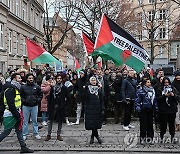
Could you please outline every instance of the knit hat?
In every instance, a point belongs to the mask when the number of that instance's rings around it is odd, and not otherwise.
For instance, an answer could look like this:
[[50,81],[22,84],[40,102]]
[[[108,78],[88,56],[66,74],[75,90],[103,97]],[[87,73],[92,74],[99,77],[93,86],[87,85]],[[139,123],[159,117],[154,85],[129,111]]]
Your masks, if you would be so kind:
[[180,76],[180,71],[176,71],[175,74],[175,76]]

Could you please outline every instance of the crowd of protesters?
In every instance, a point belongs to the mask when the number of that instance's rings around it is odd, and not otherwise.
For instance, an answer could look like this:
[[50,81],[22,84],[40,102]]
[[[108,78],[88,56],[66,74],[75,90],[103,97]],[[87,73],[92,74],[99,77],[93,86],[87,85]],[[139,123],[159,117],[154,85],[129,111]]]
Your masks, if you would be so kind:
[[[163,140],[168,124],[169,126],[169,132],[171,136],[172,142],[175,135],[175,131],[180,131],[180,71],[175,71],[175,77],[172,81],[164,75],[164,71],[158,68],[157,72],[152,75],[150,68],[146,68],[142,72],[138,74],[132,69],[124,69],[120,70],[119,68],[109,69],[102,70],[102,69],[89,68],[82,70],[78,73],[70,69],[62,72],[53,72],[48,67],[41,70],[32,69],[30,73],[24,69],[11,70],[6,75],[0,74],[0,82],[1,102],[0,111],[3,123],[4,125],[5,111],[9,110],[16,119],[16,123],[14,124],[17,134],[23,137],[18,137],[22,150],[21,152],[34,152],[27,148],[24,141],[27,139],[28,131],[28,123],[32,119],[33,134],[36,139],[40,140],[41,138],[38,132],[38,123],[37,119],[40,111],[42,118],[42,125],[47,127],[47,135],[44,141],[49,141],[51,138],[51,133],[54,119],[58,122],[57,135],[57,140],[63,141],[61,134],[62,124],[64,120],[68,125],[73,124],[79,125],[81,117],[84,117],[85,121],[85,129],[92,130],[90,144],[94,143],[94,136],[97,139],[99,144],[103,143],[98,134],[98,129],[101,129],[102,125],[107,123],[107,119],[109,115],[110,102],[113,107],[114,119],[115,124],[121,123],[124,130],[127,131],[136,127],[131,122],[132,113],[136,110],[140,123],[140,141],[142,145],[145,138],[153,139],[154,135],[153,123],[155,122],[156,126],[160,128],[160,137]],[[0,134],[0,141],[2,141],[11,131],[13,127],[10,127]],[[76,121],[73,123],[68,119],[73,108],[76,113]],[[16,104],[16,102],[20,101],[22,110],[22,116],[17,107],[12,103]],[[20,96],[19,100],[17,100],[17,92]],[[22,129],[18,129],[20,125],[22,125]]]

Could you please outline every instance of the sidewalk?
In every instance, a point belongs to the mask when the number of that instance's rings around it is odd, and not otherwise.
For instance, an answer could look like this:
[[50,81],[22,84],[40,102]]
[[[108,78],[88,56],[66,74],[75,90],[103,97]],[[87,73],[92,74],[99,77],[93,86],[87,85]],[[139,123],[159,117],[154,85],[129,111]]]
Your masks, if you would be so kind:
[[[176,135],[178,142],[177,144],[163,143],[165,144],[156,143],[153,145],[148,144],[142,145],[138,144],[137,134],[139,137],[139,122],[135,121],[134,124],[136,126],[135,129],[130,129],[130,131],[124,131],[121,124],[108,123],[107,125],[104,125],[100,131],[100,135],[104,143],[101,145],[97,143],[96,138],[94,144],[90,145],[89,143],[90,137],[91,132],[84,129],[84,123],[80,123],[80,125],[72,125],[68,126],[65,124],[63,124],[62,132],[62,136],[64,140],[63,142],[56,140],[56,134],[57,126],[56,122],[53,126],[52,140],[45,142],[44,140],[47,134],[47,126],[46,126],[39,130],[39,133],[42,138],[41,140],[36,140],[32,135],[32,127],[30,123],[29,128],[29,135],[26,141],[28,146],[36,151],[86,151],[91,152],[89,151],[104,152],[102,151],[111,152],[152,152],[152,153],[156,152],[171,153],[171,152],[175,153],[179,153],[180,149],[180,132],[177,132]],[[0,151],[16,151],[20,149],[19,144],[17,140],[16,134],[13,130],[10,135],[0,143]],[[159,133],[155,131],[155,136],[157,137]],[[0,132],[3,130],[1,126]],[[168,137],[168,132],[167,135]]]

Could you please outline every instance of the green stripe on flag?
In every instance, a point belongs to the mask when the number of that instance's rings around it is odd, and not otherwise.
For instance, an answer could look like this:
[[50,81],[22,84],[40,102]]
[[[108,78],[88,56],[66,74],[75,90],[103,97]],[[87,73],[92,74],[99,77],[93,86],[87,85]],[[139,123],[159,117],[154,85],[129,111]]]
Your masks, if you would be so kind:
[[102,59],[107,60],[111,60],[116,64],[114,65],[119,66],[123,64],[124,63],[133,68],[135,71],[140,72],[144,66],[144,63],[135,57],[133,56],[130,57],[125,60],[123,60],[122,54],[123,52],[124,51],[119,48],[115,47],[112,43],[107,43],[109,44],[104,45],[99,48],[95,49],[93,53],[90,55],[95,56],[97,56],[95,55],[101,56]]

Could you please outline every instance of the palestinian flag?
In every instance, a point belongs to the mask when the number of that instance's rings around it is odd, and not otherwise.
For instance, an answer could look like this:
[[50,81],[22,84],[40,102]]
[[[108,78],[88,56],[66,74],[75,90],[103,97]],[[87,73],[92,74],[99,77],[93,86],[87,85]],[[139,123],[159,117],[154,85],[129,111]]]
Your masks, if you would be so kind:
[[85,49],[87,54],[90,55],[94,50],[94,42],[86,33],[82,32],[82,37]]
[[153,80],[154,76],[154,71],[152,67],[149,72],[151,80]]
[[78,61],[74,56],[75,65],[75,69],[78,73],[81,69],[80,65]]
[[33,62],[35,63],[44,64],[46,63],[51,65],[58,64],[62,65],[60,61],[54,57],[52,55],[39,45],[37,44],[33,41],[27,38],[26,41],[27,50],[28,54],[28,59]]
[[96,40],[95,44],[94,51],[92,54],[92,56],[98,55],[102,57],[103,59],[107,60],[111,60],[114,62],[116,66],[122,65],[123,63],[129,66],[138,72],[140,72],[143,68],[146,62],[148,61],[149,57],[147,53],[144,49],[130,34],[120,27],[114,22],[105,15],[102,16],[100,27]]

